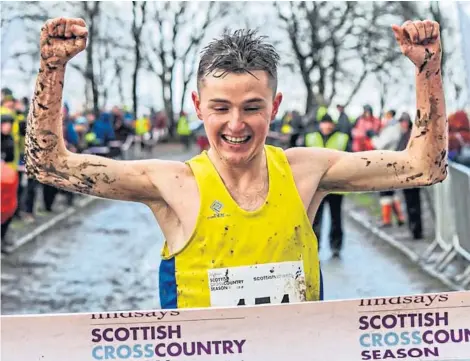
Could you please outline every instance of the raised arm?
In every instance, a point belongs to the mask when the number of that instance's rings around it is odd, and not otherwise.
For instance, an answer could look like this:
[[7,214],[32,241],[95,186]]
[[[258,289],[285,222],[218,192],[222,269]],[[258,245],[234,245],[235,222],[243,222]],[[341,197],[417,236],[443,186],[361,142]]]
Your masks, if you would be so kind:
[[67,62],[86,47],[87,33],[85,22],[81,19],[71,19],[59,18],[47,22],[41,30],[40,44],[41,54],[40,67],[28,118],[25,152],[26,158],[26,169],[29,175],[36,178],[42,183],[50,184],[63,189],[113,199],[140,201],[149,201],[158,200],[160,196],[153,174],[165,172],[161,170],[171,168],[172,163],[158,160],[136,161],[119,161],[91,155],[81,155],[67,151],[63,140],[61,105],[65,71]]
[[401,27],[394,25],[392,28],[402,51],[415,65],[417,109],[416,118],[409,143],[405,151],[373,151],[350,153],[311,148],[304,150],[311,153],[307,158],[314,159],[327,159],[319,166],[325,173],[320,181],[319,188],[325,191],[341,190],[346,191],[372,191],[432,185],[445,179],[447,174],[447,161],[448,135],[445,103],[441,75],[441,52],[439,23],[431,21],[420,21],[412,22],[408,21]]

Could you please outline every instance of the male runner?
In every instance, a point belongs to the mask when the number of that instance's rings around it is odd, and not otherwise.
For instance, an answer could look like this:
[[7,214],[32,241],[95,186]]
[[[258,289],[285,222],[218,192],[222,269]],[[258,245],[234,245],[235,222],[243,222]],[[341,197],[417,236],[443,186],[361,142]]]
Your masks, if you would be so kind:
[[61,127],[62,90],[67,62],[86,47],[87,31],[84,20],[59,18],[47,21],[41,32],[41,54],[40,67],[30,113],[27,140],[27,171],[40,181],[64,189],[111,199],[140,202],[150,207],[166,238],[160,272],[160,297],[163,308],[203,307],[322,300],[322,285],[316,239],[311,225],[319,204],[325,195],[332,191],[375,191],[431,185],[446,178],[447,131],[446,112],[440,71],[441,61],[439,25],[432,21],[405,22],[403,26],[392,26],[401,50],[416,66],[417,101],[417,116],[409,145],[405,151],[376,151],[351,153],[328,149],[298,147],[286,150],[265,145],[270,122],[276,117],[283,95],[277,91],[277,66],[279,57],[274,48],[252,32],[237,31],[212,42],[204,50],[198,68],[198,91],[191,94],[198,117],[203,120],[210,145],[209,150],[186,162],[153,159],[134,161],[119,161],[90,155],[74,154],[65,149]]

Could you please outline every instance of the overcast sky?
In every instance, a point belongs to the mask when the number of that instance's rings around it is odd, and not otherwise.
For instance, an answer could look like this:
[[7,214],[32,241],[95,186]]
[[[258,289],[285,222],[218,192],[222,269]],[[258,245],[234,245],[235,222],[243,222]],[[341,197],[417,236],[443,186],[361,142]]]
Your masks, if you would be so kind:
[[[33,90],[34,82],[33,77],[29,84],[18,80],[19,71],[16,64],[10,61],[5,64],[5,52],[23,49],[26,35],[22,23],[16,23],[8,29],[4,36],[2,44],[2,86],[8,86],[14,91],[16,96],[30,96]],[[286,69],[280,69],[279,76],[279,91],[283,92],[284,98],[282,111],[286,109],[297,109],[302,112],[305,107],[305,91],[299,74],[294,74]],[[160,91],[160,85],[157,78],[141,73],[139,85],[139,98],[142,106],[154,106],[158,109],[162,107]],[[246,9],[251,12],[251,20],[260,27],[261,32],[278,39],[282,30],[269,28],[263,25],[266,19],[276,18],[273,7],[269,4],[258,2],[252,2]],[[64,99],[70,103],[75,110],[79,108],[84,100],[83,91],[83,80],[74,70],[68,70],[64,90],[65,94]],[[356,96],[349,109],[350,113],[357,115],[364,103],[371,104],[375,109],[379,108],[380,95],[375,81],[370,79]],[[412,111],[415,106],[415,98],[414,89],[401,87],[393,88],[388,106],[400,112],[404,110]],[[222,25],[235,28],[244,26],[242,18],[230,17],[227,22],[211,29],[206,36],[206,41],[220,35]],[[441,2],[441,6],[451,18],[453,24],[458,25],[454,2]],[[130,2],[115,3],[125,17],[131,19],[132,14]],[[403,77],[408,77],[413,85],[414,73],[413,66],[409,61],[404,69]],[[448,96],[447,105],[450,112],[460,105],[453,101],[453,96]],[[342,102],[349,93],[349,89],[343,89],[336,101]],[[181,87],[175,87],[175,97],[179,103],[181,96]],[[126,66],[126,81],[131,85],[130,66]],[[285,42],[277,49],[282,52],[289,49],[289,42]],[[119,102],[116,94],[111,94],[111,104]],[[470,17],[470,4],[464,3],[463,6]],[[456,66],[461,66],[460,74],[464,74],[465,69],[462,61]],[[129,97],[127,105],[131,107],[130,94],[130,85],[126,91]],[[84,53],[72,61],[83,61]],[[54,14],[51,16],[73,16],[73,14]],[[194,81],[190,83],[190,90],[194,89],[195,83]],[[189,92],[185,103],[190,104]],[[141,111],[146,111],[145,107]],[[188,109],[192,109],[191,105]]]

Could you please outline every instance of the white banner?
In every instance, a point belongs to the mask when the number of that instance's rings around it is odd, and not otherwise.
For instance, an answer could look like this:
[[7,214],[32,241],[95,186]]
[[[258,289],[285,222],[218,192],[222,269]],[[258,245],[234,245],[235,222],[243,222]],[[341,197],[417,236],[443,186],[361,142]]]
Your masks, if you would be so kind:
[[339,301],[313,302],[306,303],[189,310],[168,310],[98,313],[1,316],[2,347],[1,351],[2,361],[71,361],[126,360],[162,361],[183,360],[256,361],[344,361],[367,360],[417,360],[442,361],[470,360],[470,292],[447,293]]

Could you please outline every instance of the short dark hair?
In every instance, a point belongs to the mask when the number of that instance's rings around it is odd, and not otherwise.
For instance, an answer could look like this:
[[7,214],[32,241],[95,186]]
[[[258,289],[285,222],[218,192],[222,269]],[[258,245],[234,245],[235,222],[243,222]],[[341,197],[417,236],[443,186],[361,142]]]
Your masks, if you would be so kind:
[[224,33],[220,39],[216,39],[211,42],[203,49],[198,69],[197,78],[198,89],[204,77],[214,72],[213,77],[222,77],[229,73],[248,73],[254,76],[251,72],[258,70],[266,71],[270,79],[270,86],[276,94],[277,86],[277,68],[280,58],[273,45],[263,41],[267,37],[258,35],[256,30],[239,29],[233,32],[229,30]]
[[323,123],[325,122],[334,123],[334,122],[331,116],[327,113],[321,118],[320,122]]

